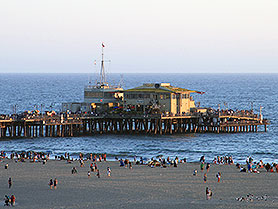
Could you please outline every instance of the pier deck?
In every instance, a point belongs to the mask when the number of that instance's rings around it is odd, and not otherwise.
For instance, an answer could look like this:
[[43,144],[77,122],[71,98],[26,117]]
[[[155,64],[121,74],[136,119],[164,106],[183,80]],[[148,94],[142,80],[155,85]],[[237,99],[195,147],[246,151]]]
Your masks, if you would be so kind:
[[[156,135],[169,134],[198,133],[227,133],[250,132],[267,131],[267,127],[270,123],[266,119],[262,120],[253,116],[216,115],[207,116],[199,115],[165,116],[157,114],[155,115],[134,115],[115,114],[111,115],[103,115],[99,116],[95,115],[69,115],[65,116],[57,115],[51,116],[41,115],[33,117],[17,118],[8,118],[0,120],[0,138],[17,138],[24,137],[28,138],[37,137],[67,137],[102,134],[110,133],[117,134],[130,134],[134,133],[139,134],[152,134]],[[265,127],[259,130],[259,126]]]

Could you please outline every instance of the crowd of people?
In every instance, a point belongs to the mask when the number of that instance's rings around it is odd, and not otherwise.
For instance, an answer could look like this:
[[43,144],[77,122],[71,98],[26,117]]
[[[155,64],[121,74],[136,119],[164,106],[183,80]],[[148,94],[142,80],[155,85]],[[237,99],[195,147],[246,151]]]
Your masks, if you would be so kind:
[[255,115],[253,110],[241,110],[225,109],[217,109],[209,108],[207,111],[208,114],[211,115],[215,115],[228,116],[232,116],[249,117],[253,117],[257,118],[258,116],[256,113]]
[[229,164],[234,164],[234,162],[232,156],[218,156],[214,158],[213,163],[216,164],[227,164],[231,165]]
[[[13,160],[16,162],[24,162],[28,160],[31,162],[44,162],[50,159],[50,154],[48,153],[42,152],[26,151],[22,151],[20,152],[11,152],[9,155],[11,156],[9,157],[12,161]],[[8,158],[8,156],[6,152],[5,151],[1,151],[0,154],[0,162],[1,160],[1,159]]]

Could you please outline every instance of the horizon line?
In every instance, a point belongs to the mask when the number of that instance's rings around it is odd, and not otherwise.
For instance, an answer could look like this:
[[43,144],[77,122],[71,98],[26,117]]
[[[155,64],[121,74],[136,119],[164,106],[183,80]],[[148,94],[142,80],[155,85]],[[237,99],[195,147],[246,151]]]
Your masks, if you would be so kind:
[[[278,74],[278,72],[234,72],[236,73],[231,72],[225,73],[227,72],[193,72],[195,73],[187,72],[182,73],[178,72],[173,72],[169,73],[165,72],[159,73],[139,72],[122,72],[124,73],[118,72],[110,72],[107,74]],[[97,74],[99,73],[89,72],[51,72],[0,72],[0,74]]]

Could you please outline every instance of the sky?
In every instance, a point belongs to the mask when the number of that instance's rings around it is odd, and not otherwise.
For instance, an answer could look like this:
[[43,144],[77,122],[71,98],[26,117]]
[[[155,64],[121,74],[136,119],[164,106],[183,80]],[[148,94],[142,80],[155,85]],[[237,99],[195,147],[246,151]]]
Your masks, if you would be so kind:
[[[99,70],[99,62],[101,58],[101,43],[104,43],[105,59],[112,61],[106,64],[107,73],[278,73],[278,0],[228,0],[141,0],[137,1],[129,0],[18,0],[9,1],[0,0],[0,73],[94,73]],[[97,59],[97,66],[93,61]]]

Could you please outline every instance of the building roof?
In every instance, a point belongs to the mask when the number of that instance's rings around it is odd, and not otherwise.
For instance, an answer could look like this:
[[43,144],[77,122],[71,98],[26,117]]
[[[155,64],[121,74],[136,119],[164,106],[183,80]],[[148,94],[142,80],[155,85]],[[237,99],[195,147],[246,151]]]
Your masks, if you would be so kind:
[[195,93],[204,94],[205,92],[198,91],[192,90],[187,89],[178,87],[171,86],[170,83],[146,83],[148,84],[144,84],[141,86],[126,90],[124,91],[127,92],[149,92],[166,93]]

